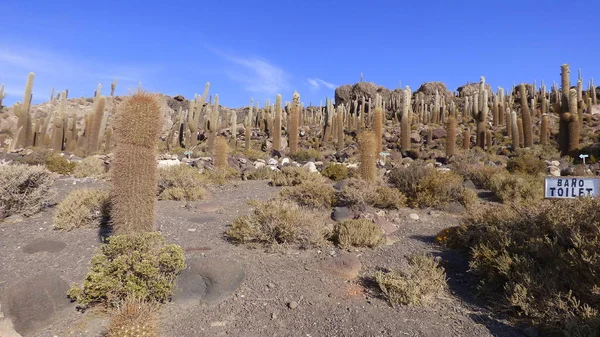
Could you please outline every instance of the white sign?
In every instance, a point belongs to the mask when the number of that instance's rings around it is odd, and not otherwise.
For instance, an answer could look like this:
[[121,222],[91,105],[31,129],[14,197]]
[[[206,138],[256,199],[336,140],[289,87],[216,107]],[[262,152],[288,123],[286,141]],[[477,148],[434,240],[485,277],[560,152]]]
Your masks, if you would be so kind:
[[599,179],[591,177],[545,177],[545,198],[574,198],[582,196],[590,196],[595,197],[599,195]]

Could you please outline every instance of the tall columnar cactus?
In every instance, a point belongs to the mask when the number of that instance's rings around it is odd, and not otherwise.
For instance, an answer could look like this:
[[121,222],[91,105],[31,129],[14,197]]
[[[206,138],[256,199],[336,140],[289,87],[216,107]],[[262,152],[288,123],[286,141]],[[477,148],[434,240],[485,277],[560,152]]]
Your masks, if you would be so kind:
[[568,155],[573,158],[577,157],[579,150],[580,133],[577,106],[577,89],[569,89],[569,109],[568,132],[569,136],[568,143]]
[[245,150],[249,150],[250,148],[250,143],[252,131],[253,119],[253,101],[251,98],[248,115],[246,117],[244,122],[245,126]]
[[515,111],[511,111],[510,116],[511,120],[512,138],[512,145],[513,149],[515,149],[519,148],[520,138],[519,132],[518,121],[517,116]]
[[456,130],[457,124],[455,116],[451,115],[448,117],[447,124],[447,129],[446,152],[446,157],[448,158],[452,157],[455,153],[456,137]]
[[366,181],[370,182],[374,182],[377,177],[377,171],[376,162],[377,158],[376,147],[376,136],[374,132],[370,131],[364,131],[358,136],[360,156],[359,169],[360,177]]
[[375,135],[376,141],[376,145],[375,149],[376,153],[380,153],[382,151],[383,131],[383,108],[379,105],[376,104],[376,106],[373,112],[373,126],[372,128]]
[[476,94],[475,99],[474,107],[476,111],[474,116],[477,122],[476,137],[477,146],[483,149],[485,148],[485,138],[487,127],[487,117],[489,108],[488,105],[488,92],[485,87],[485,78],[481,75],[480,81],[480,85],[479,98]]
[[441,108],[440,107],[440,98],[439,94],[438,89],[436,89],[434,101],[433,118],[433,123],[436,124],[440,121]]
[[597,102],[597,98],[596,89],[594,85],[593,78],[590,81],[591,91],[591,95],[593,104],[595,105],[599,102]]
[[401,125],[401,147],[402,151],[406,151],[410,150],[410,125],[411,127],[410,118],[410,110],[411,94],[409,89],[404,89],[404,95],[402,108]]
[[470,148],[470,132],[468,128],[463,131],[463,150],[469,150]]
[[122,102],[114,119],[116,146],[114,153],[111,198],[112,196],[112,207],[111,216],[116,234],[137,234],[154,230],[154,222],[157,186],[157,166],[155,157],[162,125],[163,116],[158,96],[138,90],[135,94],[127,98]]
[[519,139],[519,145],[520,147],[524,147],[524,134],[523,125],[523,121],[521,117],[518,117],[517,120],[517,124]]
[[281,151],[281,141],[282,119],[282,97],[279,93],[276,97],[275,110],[275,115],[273,125],[273,150],[277,151]]
[[217,93],[214,98],[214,102],[212,112],[209,121],[207,125],[208,127],[209,133],[207,141],[208,145],[208,152],[213,153],[215,146],[216,136],[218,128],[219,110],[219,97]]
[[486,133],[486,147],[488,151],[490,150],[493,144],[493,134],[491,130],[487,130]]
[[28,75],[24,92],[23,103],[19,104],[14,107],[14,114],[18,117],[17,124],[17,128],[19,131],[16,136],[16,148],[22,148],[33,145],[33,134],[34,132],[30,112],[32,96],[33,83],[35,75],[32,71]]
[[0,87],[0,109],[3,105],[3,100],[6,96],[6,94],[4,88],[5,88],[4,84],[1,84]]
[[549,133],[548,126],[548,115],[544,114],[542,117],[541,123],[540,136],[540,144],[543,145],[547,145],[549,136],[548,131]]
[[217,136],[216,138],[214,155],[213,156],[213,161],[215,168],[219,168],[219,169],[227,167],[228,163],[227,159],[229,150],[226,138],[221,136]]
[[291,109],[289,119],[290,117],[289,126],[290,124],[289,133],[289,142],[290,154],[294,154],[297,152],[298,146],[299,132],[298,128],[299,120],[299,110],[300,96],[298,92],[294,92],[292,101],[291,105]]
[[111,84],[111,88],[110,97],[114,97],[116,87],[118,80],[116,77],[113,82]]
[[569,78],[570,74],[569,65],[564,63],[561,67],[561,93],[560,108],[559,131],[559,145],[562,157],[569,153],[569,124],[570,120],[569,105],[569,94],[570,82]]
[[192,142],[191,140],[192,146],[196,145],[198,130],[200,124],[200,120],[204,104],[209,91],[210,86],[210,82],[206,82],[204,91],[201,97],[196,102],[196,96],[190,103],[190,107],[188,113],[188,117],[187,124],[191,134]]
[[499,110],[498,95],[493,95],[492,113],[493,121],[493,126],[496,127],[499,125]]
[[103,135],[105,130],[101,129],[102,125],[105,115],[106,97],[101,95],[102,96],[97,97],[97,101],[95,102],[94,109],[90,118],[91,123],[90,132],[88,140],[88,144],[87,151],[90,154],[94,153],[98,151],[101,144],[99,144],[100,137],[101,133]]
[[112,149],[112,138],[113,130],[112,126],[109,126],[106,131],[105,136],[104,150],[106,153],[110,153]]
[[521,110],[521,116],[523,123],[523,133],[524,147],[529,148],[533,146],[532,124],[531,117],[531,113],[528,104],[527,88],[526,88],[525,84],[520,84],[519,88],[520,92]]
[[345,110],[344,105],[340,104],[337,109],[338,119],[337,126],[338,124],[337,135],[337,151],[341,151],[344,147],[344,116]]

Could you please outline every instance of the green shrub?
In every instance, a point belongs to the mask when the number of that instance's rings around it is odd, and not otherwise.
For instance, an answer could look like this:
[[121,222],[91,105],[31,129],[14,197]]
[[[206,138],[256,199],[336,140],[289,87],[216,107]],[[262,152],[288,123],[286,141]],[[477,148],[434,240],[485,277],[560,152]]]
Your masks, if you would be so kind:
[[45,148],[34,148],[32,152],[28,155],[27,155],[17,161],[30,165],[45,165],[49,157],[54,153],[53,150]]
[[331,185],[318,180],[309,180],[295,186],[284,188],[280,193],[281,196],[297,203],[302,206],[319,209],[324,209],[331,208],[337,201],[335,190]]
[[207,179],[196,169],[185,164],[180,165],[165,167],[158,169],[158,192],[159,200],[174,200],[191,201],[203,199],[205,195],[205,190],[203,186],[205,185]]
[[[548,200],[532,205],[527,204],[506,206],[471,214],[460,227],[448,231],[448,243],[469,253],[471,270],[481,279],[481,291],[490,298],[498,310],[507,311],[520,319],[527,319],[533,324],[538,324],[548,329],[548,334],[557,333],[567,336],[596,336],[600,330],[600,317],[597,310],[600,306],[600,229],[600,198],[579,198],[570,200]],[[579,335],[573,333],[586,330],[586,334]]]
[[429,303],[434,297],[442,292],[447,287],[445,271],[438,262],[430,256],[425,254],[413,254],[408,257],[409,268],[407,272],[400,270],[395,270],[388,272],[379,271],[375,273],[374,279],[390,304],[394,306],[398,304],[405,305],[421,305]]
[[54,228],[65,230],[70,230],[88,225],[93,226],[99,226],[104,218],[109,217],[110,204],[109,195],[106,191],[91,189],[79,189],[71,192],[66,197],[57,207],[54,217]]
[[254,210],[251,214],[240,217],[233,222],[230,229],[226,231],[226,235],[233,241],[239,243],[253,243],[276,244],[294,243],[305,244],[316,244],[323,240],[324,230],[320,226],[319,222],[306,210],[291,201],[277,198],[264,202],[253,201]]
[[17,164],[15,165],[0,165],[0,189],[3,191],[0,194],[0,219],[7,217],[13,214],[21,213],[27,216],[34,214],[49,204],[50,200],[54,195],[53,187],[55,175],[42,166],[31,166],[24,164]]
[[331,179],[335,181],[339,181],[344,179],[348,177],[348,168],[342,164],[330,163],[321,171],[322,175]]
[[362,218],[358,219],[347,220],[335,225],[332,238],[341,248],[358,247],[368,247],[373,248],[383,243],[385,240],[383,236],[384,232],[380,226],[367,219]]
[[80,162],[76,164],[74,171],[74,176],[78,178],[91,177],[97,177],[99,178],[105,176],[107,172],[105,164],[103,160],[95,156],[91,156],[84,159]]
[[46,168],[50,171],[61,174],[66,175],[72,174],[75,170],[76,164],[75,162],[71,162],[59,154],[55,153],[48,157],[45,163]]
[[113,306],[130,296],[149,302],[165,302],[171,296],[176,275],[185,268],[183,249],[179,246],[174,244],[166,244],[162,235],[156,231],[133,236],[127,235],[121,235],[110,237],[108,243],[102,245],[91,261],[92,266],[82,286],[74,284],[68,292],[69,297],[84,306],[99,303]]

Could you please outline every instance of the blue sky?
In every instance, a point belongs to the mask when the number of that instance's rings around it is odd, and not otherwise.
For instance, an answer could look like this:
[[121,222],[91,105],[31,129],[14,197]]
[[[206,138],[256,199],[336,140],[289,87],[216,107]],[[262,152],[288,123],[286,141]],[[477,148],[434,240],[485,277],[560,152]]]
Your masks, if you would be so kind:
[[126,94],[141,82],[146,90],[189,97],[202,92],[206,81],[211,81],[211,94],[219,94],[221,104],[231,107],[245,106],[252,97],[261,103],[280,92],[285,100],[291,100],[293,91],[297,89],[304,104],[317,104],[326,97],[332,97],[337,85],[357,82],[362,71],[365,80],[392,88],[408,85],[414,90],[426,81],[444,81],[452,91],[466,82],[477,82],[482,74],[495,90],[499,86],[509,88],[515,83],[545,80],[548,88],[554,80],[559,82],[560,64],[571,64],[573,84],[576,79],[578,67],[582,69],[585,85],[592,76],[600,86],[600,48],[597,42],[599,1],[559,1],[553,0],[457,1],[441,0],[419,1],[343,1],[339,0],[267,1],[76,1],[3,0],[0,4],[0,83],[5,83],[8,96],[5,105],[20,101],[28,71],[35,71],[34,102],[48,100],[52,87],[70,90],[70,97],[91,96],[100,81],[107,95],[113,77],[119,77],[117,94]]

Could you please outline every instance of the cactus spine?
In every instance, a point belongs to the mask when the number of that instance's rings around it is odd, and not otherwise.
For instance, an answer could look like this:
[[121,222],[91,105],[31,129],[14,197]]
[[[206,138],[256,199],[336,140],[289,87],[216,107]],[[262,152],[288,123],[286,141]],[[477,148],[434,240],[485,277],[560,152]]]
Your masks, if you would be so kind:
[[116,147],[114,153],[112,183],[112,209],[111,216],[116,234],[133,234],[154,231],[154,222],[157,182],[156,172],[157,168],[155,157],[162,125],[162,115],[159,98],[155,95],[139,91],[127,98],[120,104],[119,109],[114,119],[116,143]]

